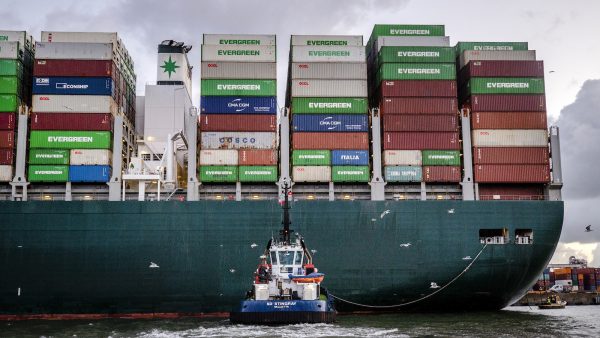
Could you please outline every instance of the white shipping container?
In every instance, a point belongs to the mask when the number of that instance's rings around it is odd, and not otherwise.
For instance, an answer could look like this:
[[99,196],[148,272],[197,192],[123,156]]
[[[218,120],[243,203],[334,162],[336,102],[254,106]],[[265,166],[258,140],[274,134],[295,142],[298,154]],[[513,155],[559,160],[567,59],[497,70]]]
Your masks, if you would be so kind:
[[294,46],[363,46],[363,35],[291,35],[291,45]]
[[19,57],[19,49],[20,43],[18,42],[14,42],[0,41],[0,59],[18,59]]
[[19,42],[19,48],[22,50],[27,47],[28,48],[33,48],[33,42],[32,44],[33,39],[31,35],[30,35],[25,31],[0,31],[0,42]]
[[112,162],[112,152],[107,149],[72,149],[70,152],[70,165],[110,165]]
[[383,162],[384,166],[422,166],[422,154],[420,150],[385,150],[383,153]]
[[51,43],[36,43],[36,59],[64,59],[87,60],[113,60],[113,53],[112,44],[102,43],[81,43],[59,42],[53,42]]
[[380,36],[374,43],[373,49],[369,53],[373,51],[379,52],[382,46],[400,46],[415,47],[419,46],[432,47],[450,47],[450,38],[447,36]]
[[326,80],[304,79],[297,79],[292,80],[291,93],[292,97],[367,97],[368,93],[367,80]]
[[292,62],[366,62],[365,48],[361,46],[292,46]]
[[41,36],[41,42],[61,42],[84,43],[111,43],[115,53],[123,56],[128,60],[125,62],[133,65],[133,62],[126,48],[116,32],[66,32],[46,31],[42,31]]
[[203,34],[203,45],[255,45],[272,46],[276,45],[276,35],[264,35],[242,34]]
[[475,147],[548,147],[548,134],[545,129],[539,130],[530,130],[508,129],[499,130],[485,129],[472,131],[472,142]]
[[201,62],[201,78],[204,79],[276,79],[277,71],[275,62]]
[[238,151],[234,149],[231,150],[201,150],[199,156],[199,164],[204,166],[207,165],[229,165],[238,166]]
[[264,132],[201,132],[201,149],[205,150],[208,149],[277,149],[277,142],[276,133]]
[[13,177],[13,167],[10,165],[0,165],[0,182],[7,182],[11,181]]
[[249,45],[202,45],[201,61],[217,61],[240,62],[276,62],[276,50],[275,46]]
[[366,63],[292,63],[291,70],[292,79],[354,79],[367,80],[367,67]]
[[535,50],[531,50],[493,51],[485,51],[465,50],[461,56],[460,54],[460,68],[464,67],[469,61],[491,60],[514,61],[532,61],[536,60],[536,54]]
[[292,172],[292,178],[294,182],[331,182],[331,166],[294,166]]
[[83,95],[33,95],[32,111],[36,113],[52,112],[69,113],[110,113],[115,114],[119,111],[117,105],[111,96]]

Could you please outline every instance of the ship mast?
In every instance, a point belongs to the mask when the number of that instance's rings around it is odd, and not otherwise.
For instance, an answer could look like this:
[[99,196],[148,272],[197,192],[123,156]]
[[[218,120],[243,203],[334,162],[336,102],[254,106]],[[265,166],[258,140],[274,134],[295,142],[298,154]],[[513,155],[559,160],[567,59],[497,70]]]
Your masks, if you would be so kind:
[[283,243],[288,245],[291,243],[290,236],[291,231],[290,226],[291,222],[289,214],[290,207],[289,206],[289,201],[288,194],[289,188],[287,182],[284,185],[284,195],[283,214],[283,218],[282,222],[283,228],[280,232],[280,238]]

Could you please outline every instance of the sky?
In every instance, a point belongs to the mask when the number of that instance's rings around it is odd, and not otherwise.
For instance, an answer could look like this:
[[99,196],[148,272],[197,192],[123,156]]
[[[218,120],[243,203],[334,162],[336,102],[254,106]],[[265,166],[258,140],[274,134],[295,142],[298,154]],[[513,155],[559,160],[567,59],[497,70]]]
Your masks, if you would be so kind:
[[[546,73],[545,84],[550,122],[560,127],[564,185],[565,219],[562,235],[553,262],[566,262],[571,254],[587,259],[596,266],[600,266],[600,109],[600,46],[597,35],[600,30],[600,1],[520,0],[489,1],[379,0],[261,0],[215,0],[211,1],[159,0],[134,1],[128,0],[81,1],[65,0],[41,1],[4,0],[0,10],[0,29],[27,30],[39,41],[41,31],[117,31],[135,61],[138,95],[144,95],[144,85],[156,81],[156,46],[163,40],[173,39],[194,46],[188,57],[194,69],[193,94],[195,106],[199,103],[200,46],[203,33],[254,34],[278,34],[278,91],[281,105],[284,95],[290,34],[314,34],[363,35],[366,42],[374,24],[443,24],[453,46],[457,41],[528,41],[530,49],[536,50],[537,58],[544,61]],[[589,223],[597,230],[587,233],[582,230]]]

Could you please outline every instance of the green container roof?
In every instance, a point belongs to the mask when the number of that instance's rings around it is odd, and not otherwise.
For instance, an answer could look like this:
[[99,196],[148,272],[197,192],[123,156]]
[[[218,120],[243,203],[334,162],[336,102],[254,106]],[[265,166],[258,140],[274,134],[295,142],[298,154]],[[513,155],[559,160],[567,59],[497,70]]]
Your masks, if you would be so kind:
[[61,165],[65,165],[69,164],[70,151],[65,149],[29,149],[29,164],[38,164]]
[[199,167],[200,177],[200,182],[237,182],[238,178],[238,166],[203,166]]
[[368,182],[370,178],[370,171],[369,166],[332,166],[331,171],[331,176],[332,182]]
[[275,80],[247,80],[225,79],[205,79],[201,81],[201,95],[206,96],[276,96],[277,88]]
[[277,166],[239,166],[239,182],[276,182],[278,178],[277,174],[278,174]]
[[426,25],[404,24],[375,24],[367,44],[367,49],[370,49],[374,40],[381,36],[445,36],[445,25]]
[[329,166],[331,163],[331,152],[328,150],[294,150],[292,153],[292,165],[297,166]]
[[436,150],[422,150],[422,164],[425,166],[459,166],[461,163],[460,155],[460,151]]
[[368,102],[367,98],[306,98],[294,97],[292,100],[292,106],[291,111],[295,114],[337,114],[335,113],[344,114],[366,114],[368,111]]
[[69,174],[69,165],[30,165],[28,171],[27,179],[31,182],[67,182]]
[[383,46],[378,55],[378,64],[387,63],[455,63],[456,59],[455,49],[451,47],[397,47]]
[[381,66],[377,74],[377,83],[378,83],[384,80],[456,80],[456,68],[454,64],[422,63],[386,63]]
[[30,135],[30,148],[65,149],[110,149],[112,137],[111,132],[105,131],[32,131]]
[[544,80],[541,78],[471,78],[466,87],[467,94],[544,94]]

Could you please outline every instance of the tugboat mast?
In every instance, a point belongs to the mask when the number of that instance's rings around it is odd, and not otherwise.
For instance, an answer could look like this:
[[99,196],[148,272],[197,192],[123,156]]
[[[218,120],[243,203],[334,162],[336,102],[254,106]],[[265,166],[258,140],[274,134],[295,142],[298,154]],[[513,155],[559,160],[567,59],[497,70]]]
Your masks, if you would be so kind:
[[283,228],[280,232],[281,240],[283,243],[288,245],[291,244],[290,234],[292,230],[290,228],[291,221],[290,219],[289,210],[290,210],[288,194],[289,188],[287,181],[284,185],[284,195],[283,214],[283,218],[282,222]]

